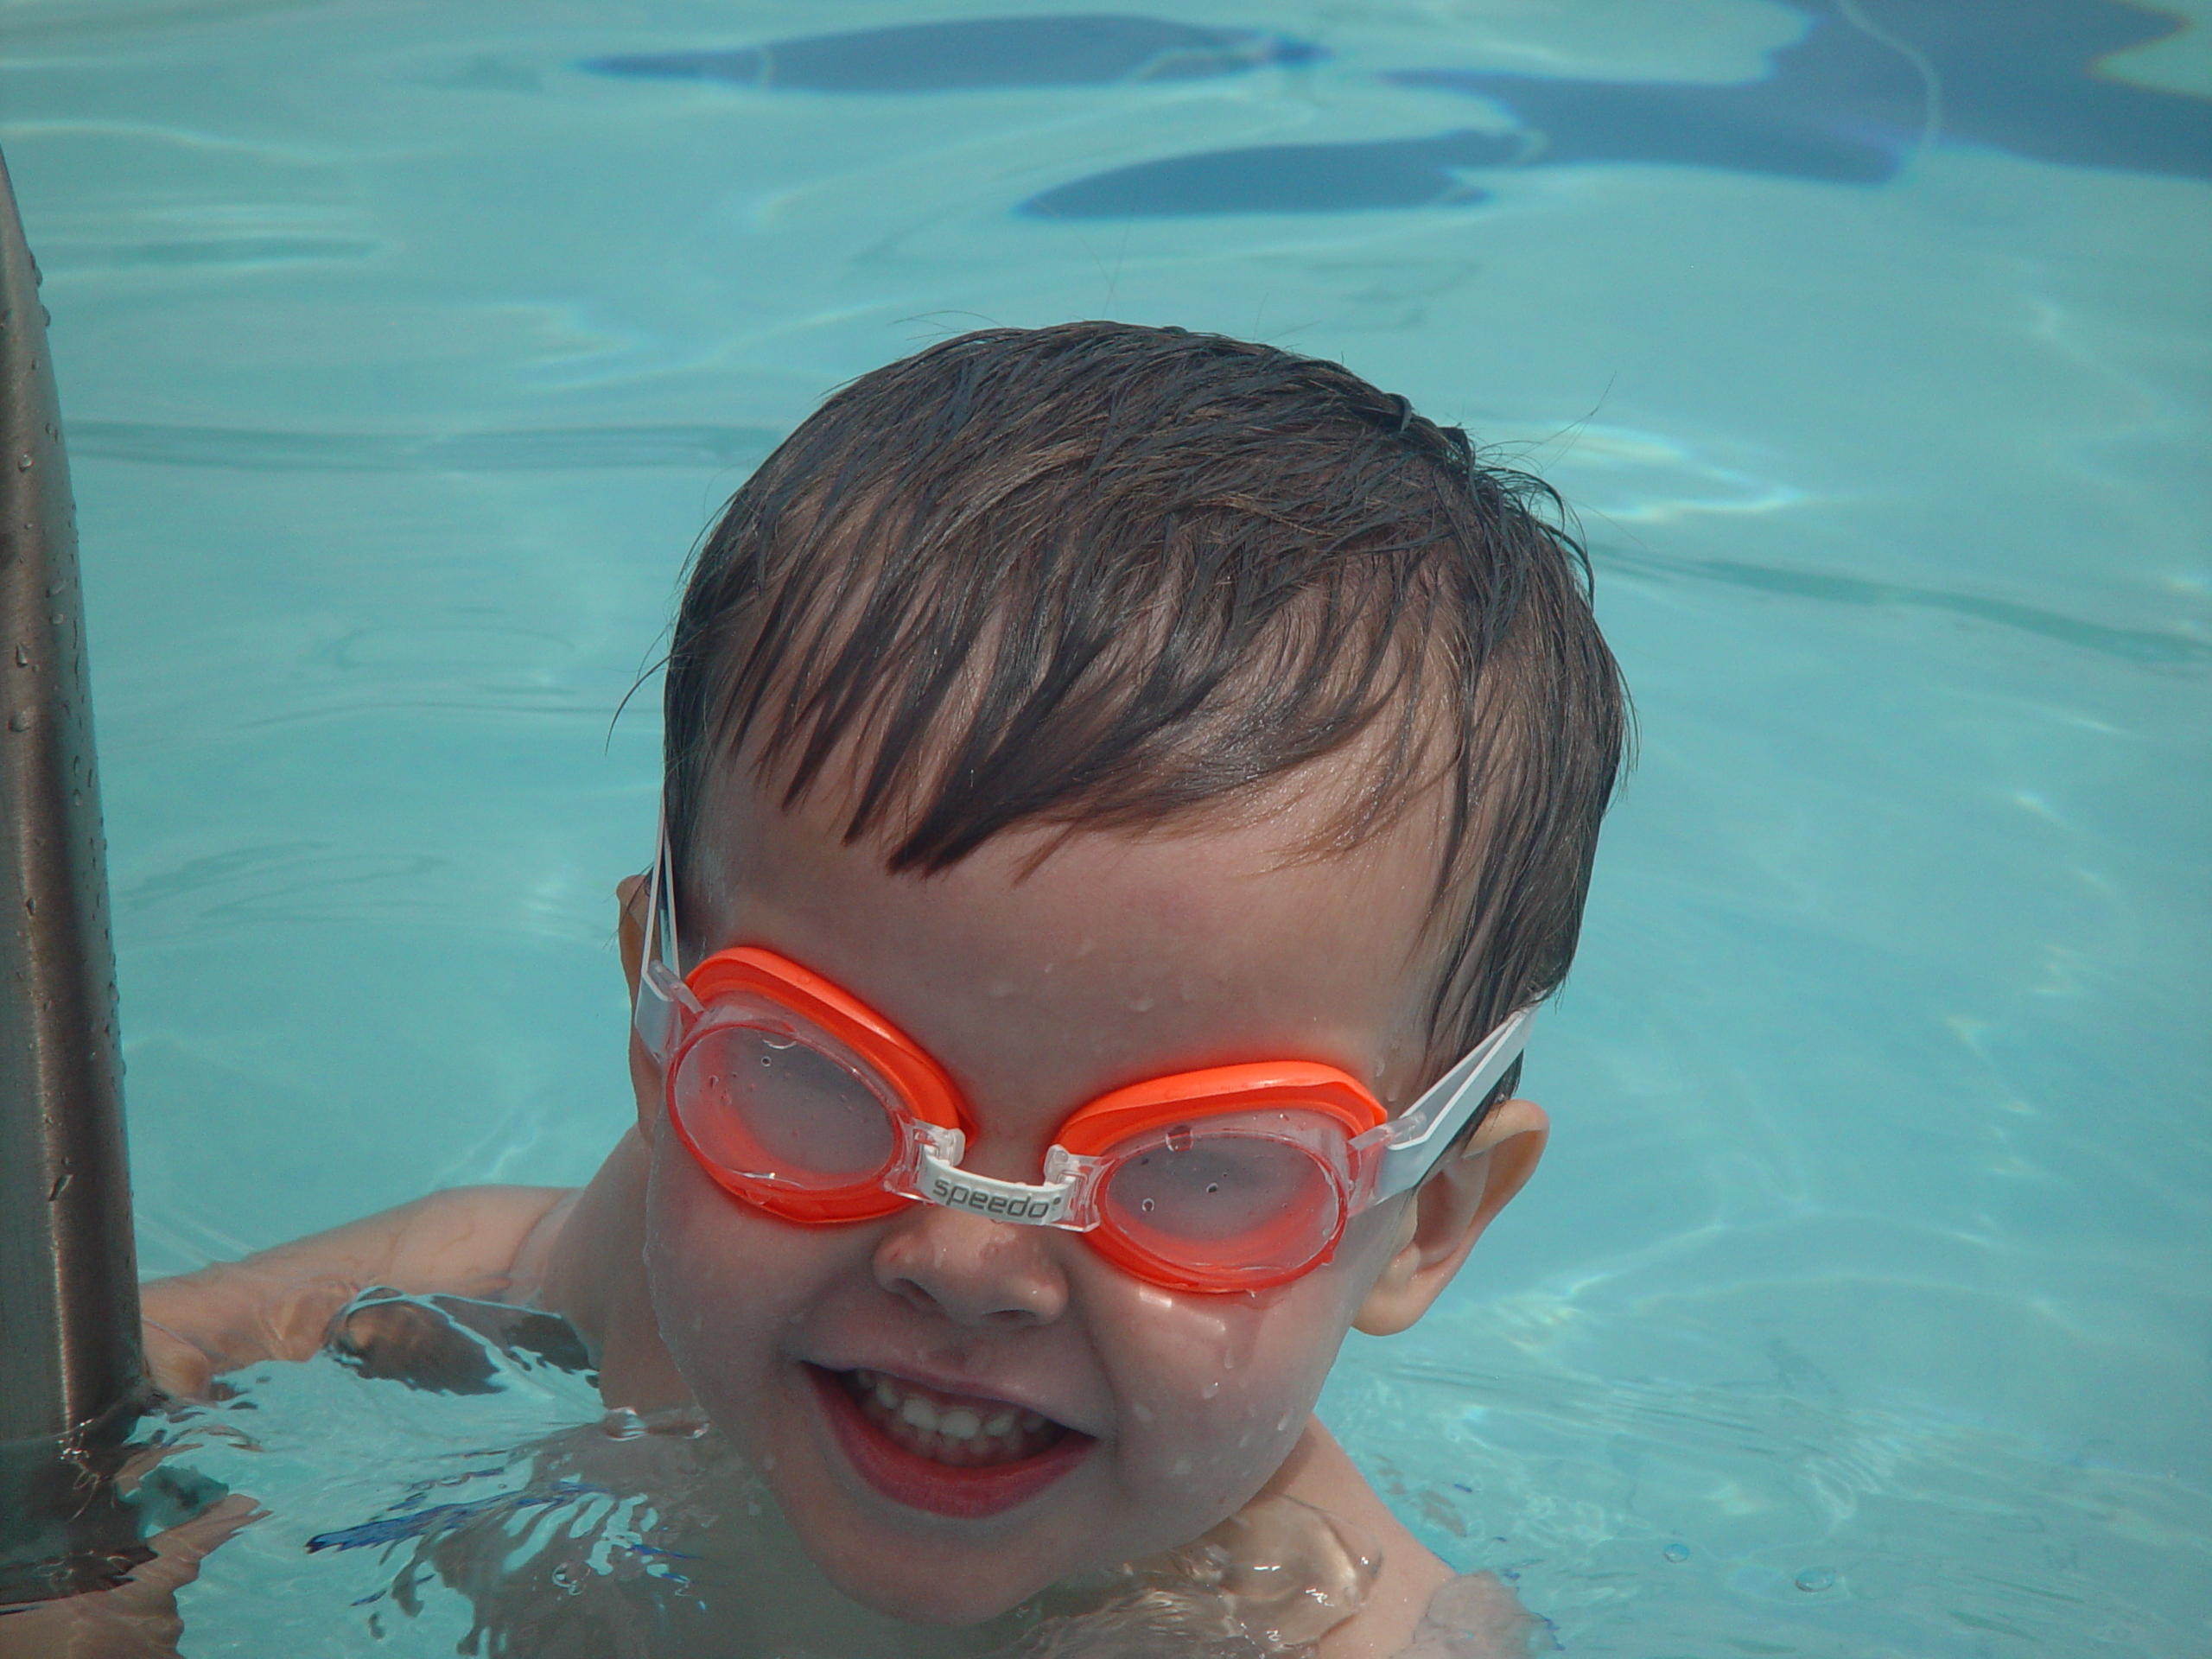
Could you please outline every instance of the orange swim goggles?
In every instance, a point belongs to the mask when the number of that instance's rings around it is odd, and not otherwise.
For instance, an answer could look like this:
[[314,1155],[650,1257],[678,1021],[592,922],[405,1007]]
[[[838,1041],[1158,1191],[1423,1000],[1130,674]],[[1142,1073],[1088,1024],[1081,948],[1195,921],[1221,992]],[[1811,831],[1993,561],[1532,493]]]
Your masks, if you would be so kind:
[[962,1209],[1001,1222],[1080,1231],[1096,1251],[1138,1277],[1174,1290],[1214,1294],[1265,1288],[1291,1281],[1330,1261],[1351,1216],[1421,1184],[1525,1046],[1535,1009],[1518,1011],[1396,1119],[1348,1072],[1316,1062],[1274,1060],[1183,1072],[1115,1090],[1078,1108],[1059,1127],[1037,1184],[992,1179],[959,1167],[977,1132],[970,1109],[943,1068],[888,1021],[835,983],[780,955],[751,945],[724,950],[680,973],[669,848],[664,828],[649,885],[647,934],[634,1014],[636,1031],[663,1070],[670,1123],[709,1177],[741,1201],[791,1223],[832,1225],[882,1217],[918,1201]]

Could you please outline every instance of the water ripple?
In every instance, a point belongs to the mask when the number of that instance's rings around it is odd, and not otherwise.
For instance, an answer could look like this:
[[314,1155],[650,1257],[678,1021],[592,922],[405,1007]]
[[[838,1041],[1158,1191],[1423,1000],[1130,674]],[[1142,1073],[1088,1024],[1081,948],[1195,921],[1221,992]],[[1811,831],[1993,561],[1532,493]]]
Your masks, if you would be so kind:
[[1592,547],[1593,562],[1624,573],[1662,580],[1717,582],[1784,596],[1866,607],[1942,611],[2037,635],[2123,660],[2148,664],[2195,666],[2212,663],[2212,641],[2175,632],[2113,626],[1994,596],[1811,570],[1727,560],[1690,557],[1613,546]]
[[67,432],[72,451],[80,456],[152,464],[266,472],[302,471],[500,473],[634,467],[720,468],[755,465],[782,439],[781,431],[763,427],[694,425],[523,429],[434,435],[294,432],[92,420],[71,422]]

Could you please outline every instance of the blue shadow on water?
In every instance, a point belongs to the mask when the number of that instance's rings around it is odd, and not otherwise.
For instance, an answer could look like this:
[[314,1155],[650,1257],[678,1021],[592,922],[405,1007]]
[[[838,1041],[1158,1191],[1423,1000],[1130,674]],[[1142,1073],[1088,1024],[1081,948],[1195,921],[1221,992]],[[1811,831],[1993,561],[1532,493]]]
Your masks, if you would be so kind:
[[2113,0],[1780,0],[1809,20],[1800,39],[1769,54],[1767,73],[1755,81],[1722,85],[1585,79],[1443,68],[1405,69],[1383,77],[1394,85],[1464,94],[1493,105],[1512,124],[1394,141],[1251,147],[1166,158],[1082,178],[1028,200],[1019,211],[1039,219],[1110,219],[1252,213],[1321,213],[1479,202],[1487,194],[1462,177],[1462,168],[1616,163],[1672,164],[1862,187],[1884,183],[1924,143],[1979,145],[2058,164],[2212,179],[2212,100],[2099,77],[2101,58],[2177,32],[2178,19]]
[[1043,219],[1111,219],[1245,213],[1312,213],[1478,203],[1491,194],[1462,177],[1459,169],[1510,165],[1522,153],[1523,143],[1515,134],[1465,130],[1418,139],[1252,147],[1211,151],[1123,168],[1061,186],[1020,204],[1020,213]]
[[972,19],[791,38],[748,48],[607,57],[586,61],[582,67],[611,76],[714,80],[762,88],[851,94],[914,93],[997,87],[1104,85],[1129,81],[1185,79],[1240,73],[1269,64],[1310,62],[1327,54],[1314,46],[1259,29],[1187,25],[1136,16],[1098,14]]

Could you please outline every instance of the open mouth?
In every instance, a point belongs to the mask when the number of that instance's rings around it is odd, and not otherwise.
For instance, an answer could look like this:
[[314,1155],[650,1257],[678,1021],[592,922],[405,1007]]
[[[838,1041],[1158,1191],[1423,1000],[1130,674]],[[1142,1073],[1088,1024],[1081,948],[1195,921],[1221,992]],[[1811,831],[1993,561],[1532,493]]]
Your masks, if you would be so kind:
[[1021,1407],[986,1397],[950,1394],[888,1374],[863,1369],[838,1371],[808,1366],[841,1447],[860,1476],[883,1496],[918,1510],[957,1518],[981,1518],[1015,1507],[1056,1482],[1079,1464],[1096,1441],[1088,1436]]

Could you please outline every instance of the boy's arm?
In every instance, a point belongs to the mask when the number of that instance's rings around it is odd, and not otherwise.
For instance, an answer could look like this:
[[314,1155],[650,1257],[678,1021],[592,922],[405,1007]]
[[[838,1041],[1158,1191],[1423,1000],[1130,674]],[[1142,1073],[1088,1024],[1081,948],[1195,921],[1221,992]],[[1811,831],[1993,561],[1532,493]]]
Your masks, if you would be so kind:
[[572,1188],[486,1185],[448,1190],[308,1237],[179,1276],[147,1281],[141,1289],[147,1363],[156,1385],[174,1395],[201,1392],[214,1376],[266,1359],[304,1359],[317,1351],[331,1317],[359,1292],[376,1285],[417,1294],[434,1292],[527,1300],[537,1291],[553,1243],[576,1196]]

